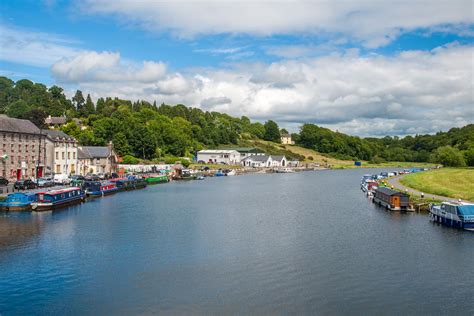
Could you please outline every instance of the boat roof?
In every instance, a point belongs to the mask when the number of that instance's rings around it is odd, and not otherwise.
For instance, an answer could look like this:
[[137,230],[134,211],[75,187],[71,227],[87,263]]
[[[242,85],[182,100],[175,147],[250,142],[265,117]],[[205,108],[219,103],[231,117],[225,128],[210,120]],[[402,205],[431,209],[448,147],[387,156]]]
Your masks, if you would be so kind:
[[408,196],[408,195],[402,192],[399,192],[386,187],[379,187],[377,190],[377,192],[380,192],[386,195],[392,196],[393,195],[401,195]]
[[463,204],[458,206],[459,211],[464,215],[474,216],[474,204]]
[[53,190],[42,192],[38,192],[35,194],[44,194],[53,195],[65,193],[73,191],[80,190],[80,188],[78,187],[72,187],[68,188],[55,190]]

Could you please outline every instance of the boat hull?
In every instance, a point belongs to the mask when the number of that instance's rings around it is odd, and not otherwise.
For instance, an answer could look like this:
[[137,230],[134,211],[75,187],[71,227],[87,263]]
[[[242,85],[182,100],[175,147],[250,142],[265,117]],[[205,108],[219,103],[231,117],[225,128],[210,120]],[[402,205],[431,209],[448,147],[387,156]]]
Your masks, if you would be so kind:
[[145,179],[145,180],[147,183],[148,184],[154,184],[165,183],[169,182],[169,180],[167,176],[162,176],[160,177],[150,177]]
[[44,202],[32,203],[32,209],[35,211],[48,211],[53,210],[72,205],[78,204],[83,202],[84,198],[84,196],[78,196],[71,199],[55,202]]
[[0,210],[5,211],[31,211],[31,203],[27,203],[29,204],[25,204],[7,205],[8,204],[0,206]]

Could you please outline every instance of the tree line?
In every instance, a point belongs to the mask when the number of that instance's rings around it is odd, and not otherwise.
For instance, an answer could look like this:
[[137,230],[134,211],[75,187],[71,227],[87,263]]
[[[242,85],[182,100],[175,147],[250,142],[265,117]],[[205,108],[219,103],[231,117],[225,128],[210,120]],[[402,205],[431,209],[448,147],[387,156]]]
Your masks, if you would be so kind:
[[[66,117],[68,122],[61,130],[74,137],[83,145],[105,145],[112,140],[116,151],[130,162],[137,158],[149,160],[172,160],[176,157],[191,157],[199,150],[205,148],[213,148],[223,145],[237,145],[243,139],[261,139],[279,143],[281,134],[288,134],[287,130],[281,130],[276,122],[269,120],[264,124],[257,122],[252,122],[245,116],[238,118],[222,113],[205,111],[180,104],[171,105],[151,103],[144,100],[133,101],[108,97],[99,99],[94,103],[90,95],[78,90],[71,99],[67,98],[62,88],[54,85],[49,88],[42,84],[25,79],[14,81],[5,77],[0,77],[0,112],[16,118],[29,119],[40,128],[44,127],[44,119],[49,115]],[[366,160],[374,162],[393,161],[436,162],[452,166],[474,165],[474,125],[469,125],[433,135],[421,135],[404,137],[362,138],[337,132],[312,124],[303,124],[299,132],[291,135],[296,144],[339,159]],[[81,121],[81,127],[71,120],[78,117]]]

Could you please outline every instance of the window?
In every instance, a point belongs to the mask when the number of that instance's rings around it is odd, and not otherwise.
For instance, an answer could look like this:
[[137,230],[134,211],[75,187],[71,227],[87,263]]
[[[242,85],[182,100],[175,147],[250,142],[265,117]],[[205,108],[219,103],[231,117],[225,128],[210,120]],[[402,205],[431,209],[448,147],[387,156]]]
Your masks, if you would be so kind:
[[57,152],[55,152],[55,159],[58,160],[59,158],[59,153]]
[[28,152],[28,145],[26,143],[25,147],[25,151]]
[[70,152],[68,152],[68,159],[70,159]]
[[3,139],[6,140],[6,133],[3,133]]
[[21,152],[21,144],[18,144],[18,151]]
[[22,139],[22,135],[20,133],[19,135],[19,141],[23,140]]
[[11,134],[11,141],[14,141],[14,134]]
[[77,153],[73,152],[73,159],[76,159],[76,154]]
[[62,157],[63,161],[65,158],[65,154],[66,153],[62,152]]
[[56,173],[61,173],[61,166],[60,165],[56,165]]
[[14,144],[11,144],[11,152],[14,152]]

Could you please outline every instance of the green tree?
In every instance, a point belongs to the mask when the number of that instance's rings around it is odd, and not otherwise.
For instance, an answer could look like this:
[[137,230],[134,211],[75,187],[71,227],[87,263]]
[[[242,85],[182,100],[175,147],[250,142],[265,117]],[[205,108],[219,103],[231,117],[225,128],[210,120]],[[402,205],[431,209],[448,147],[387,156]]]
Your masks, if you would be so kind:
[[431,156],[431,160],[436,163],[439,163],[449,167],[462,167],[466,165],[466,163],[463,156],[459,150],[450,146],[443,146],[436,149]]
[[125,134],[121,132],[117,132],[113,137],[113,141],[114,147],[117,153],[121,156],[131,155],[133,150],[129,143]]
[[474,147],[471,148],[464,152],[465,161],[468,166],[473,167],[474,167]]
[[26,113],[31,110],[31,109],[26,102],[22,100],[18,100],[8,105],[6,112],[6,113],[9,117],[18,118],[23,118]]
[[280,131],[278,126],[276,122],[269,120],[264,124],[265,132],[264,136],[264,140],[280,143],[281,141]]
[[81,90],[77,90],[75,94],[72,99],[73,103],[76,108],[76,109],[79,114],[84,114],[84,109],[83,109],[85,102],[85,100]]
[[91,94],[88,94],[86,100],[83,111],[84,112],[80,114],[83,116],[87,116],[94,113],[95,111],[95,107],[90,95]]

